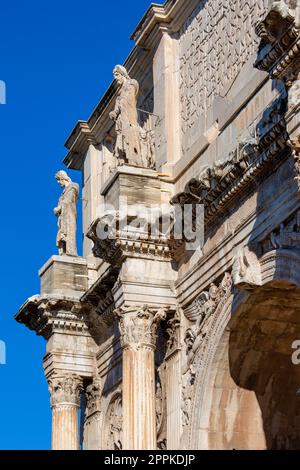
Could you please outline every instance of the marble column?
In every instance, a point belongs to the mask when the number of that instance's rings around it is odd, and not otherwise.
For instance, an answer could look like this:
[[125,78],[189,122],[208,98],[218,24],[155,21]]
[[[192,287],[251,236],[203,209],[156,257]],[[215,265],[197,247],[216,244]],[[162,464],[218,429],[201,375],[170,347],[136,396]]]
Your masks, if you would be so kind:
[[155,392],[155,373],[154,354],[156,346],[157,332],[157,327],[160,321],[166,317],[166,312],[162,309],[152,309],[147,306],[141,307],[132,307],[119,309],[115,312],[119,320],[119,326],[123,351],[123,446],[124,450],[156,450],[157,446],[156,427]]
[[79,450],[78,414],[80,395],[83,388],[82,378],[76,375],[68,374],[52,375],[48,380],[50,394],[51,396],[52,420],[52,450]]

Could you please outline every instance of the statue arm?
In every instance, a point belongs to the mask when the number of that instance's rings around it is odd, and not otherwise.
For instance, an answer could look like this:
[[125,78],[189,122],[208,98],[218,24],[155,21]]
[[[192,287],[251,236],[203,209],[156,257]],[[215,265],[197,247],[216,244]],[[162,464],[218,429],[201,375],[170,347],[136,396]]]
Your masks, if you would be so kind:
[[117,98],[115,106],[114,111],[112,111],[109,115],[112,120],[116,120],[120,114],[121,113],[121,109],[119,101],[119,98]]

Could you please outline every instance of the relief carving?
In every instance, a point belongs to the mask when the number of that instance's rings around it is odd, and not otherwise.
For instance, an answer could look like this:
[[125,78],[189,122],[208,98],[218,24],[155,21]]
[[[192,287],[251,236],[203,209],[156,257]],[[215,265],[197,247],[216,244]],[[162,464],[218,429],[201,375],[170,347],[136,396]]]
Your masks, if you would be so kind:
[[269,73],[271,79],[280,80],[284,85],[286,89],[287,99],[287,107],[285,112],[285,116],[289,138],[288,142],[293,151],[295,162],[295,179],[299,189],[299,135],[297,114],[297,110],[300,103],[300,76],[299,72],[300,52],[300,38],[299,34],[300,18],[300,5],[298,0],[282,0],[271,2],[269,10],[264,20],[259,23],[256,28],[256,33],[261,39],[258,57],[254,67]]
[[204,166],[200,171],[198,176],[193,178],[186,184],[184,191],[174,196],[171,200],[172,205],[199,204],[204,204],[204,219],[206,224],[216,218],[218,213],[221,218],[225,207],[229,206],[233,199],[239,196],[247,186],[256,184],[260,175],[274,171],[274,166],[290,155],[289,138],[284,117],[286,110],[286,94],[275,99],[259,118],[254,121],[247,131],[247,136],[242,136],[234,148],[223,160],[219,160],[210,165]]
[[187,329],[184,337],[185,351],[185,355],[183,358],[182,381],[182,414],[183,428],[190,424],[192,400],[197,367],[194,363],[195,356],[198,349],[210,328],[210,321],[217,309],[222,308],[225,303],[231,294],[232,290],[232,275],[226,272],[218,287],[215,283],[212,283],[207,291],[203,291],[190,306],[184,310],[185,316],[194,324]]
[[232,272],[233,282],[236,287],[246,290],[250,290],[262,284],[261,273],[261,269],[260,264],[257,257],[255,253],[250,251],[246,246],[238,250],[234,258]]
[[180,313],[177,309],[174,315],[174,316],[170,318],[167,322],[166,328],[167,344],[167,350],[166,354],[167,358],[169,356],[179,348],[180,348],[180,330],[181,322]]
[[280,224],[280,226],[273,230],[268,237],[261,242],[262,255],[270,251],[279,249],[300,248],[300,211],[297,212],[287,219],[287,220]]
[[122,450],[123,444],[123,420],[122,401],[122,397],[120,393],[117,393],[113,398],[108,408],[105,423],[106,430],[105,434],[106,436],[106,440],[105,445],[107,449],[111,450],[115,450],[119,451]]
[[166,378],[165,369],[165,365],[161,365],[156,372],[156,391],[155,395],[156,417],[156,421],[157,443],[157,449],[159,450],[163,448],[165,442],[166,445],[166,392],[165,388]]

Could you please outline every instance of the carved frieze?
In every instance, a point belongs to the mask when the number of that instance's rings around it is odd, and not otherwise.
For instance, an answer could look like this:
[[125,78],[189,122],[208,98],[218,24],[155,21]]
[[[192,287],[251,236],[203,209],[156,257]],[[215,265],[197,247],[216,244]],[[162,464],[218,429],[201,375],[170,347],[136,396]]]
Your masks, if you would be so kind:
[[226,207],[255,181],[275,170],[283,158],[287,158],[291,153],[288,145],[289,139],[284,118],[285,108],[285,97],[280,96],[267,108],[258,121],[254,123],[252,131],[253,136],[245,140],[241,140],[236,147],[224,160],[216,162],[209,166],[203,167],[198,176],[190,180],[187,184],[184,191],[174,196],[171,201],[173,205],[178,204],[182,206],[186,204],[204,204],[204,222],[211,223]]
[[194,324],[187,329],[184,337],[185,353],[183,357],[182,380],[182,417],[183,429],[188,426],[191,418],[191,414],[192,400],[196,375],[197,367],[194,362],[196,354],[203,340],[210,330],[211,326],[210,319],[214,317],[215,312],[223,307],[229,298],[232,292],[232,275],[226,272],[223,278],[219,285],[212,283],[208,290],[202,292],[195,300],[190,307],[184,309],[185,316]]
[[55,374],[48,378],[48,383],[49,387],[51,407],[56,407],[62,405],[74,405],[79,406],[79,402],[81,393],[83,389],[83,381],[81,377],[74,374]]
[[298,54],[298,40],[299,34],[298,27],[299,27],[296,9],[296,6],[291,4],[287,1],[282,0],[280,1],[273,1],[264,19],[257,23],[255,30],[257,35],[261,38],[261,42],[258,57],[254,67],[269,72],[272,78],[281,79],[287,79],[289,65],[291,64],[294,54]]

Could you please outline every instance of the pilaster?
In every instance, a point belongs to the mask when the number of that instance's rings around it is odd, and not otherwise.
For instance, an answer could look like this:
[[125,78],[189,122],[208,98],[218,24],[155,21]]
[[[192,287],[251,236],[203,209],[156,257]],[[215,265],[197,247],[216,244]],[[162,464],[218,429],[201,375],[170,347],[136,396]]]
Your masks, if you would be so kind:
[[166,318],[166,311],[162,309],[153,309],[147,306],[141,307],[130,306],[117,309],[115,313],[119,321],[119,326],[123,351],[123,416],[124,450],[156,450],[157,446],[156,439],[155,383],[154,351],[156,350],[157,328],[160,321]]

